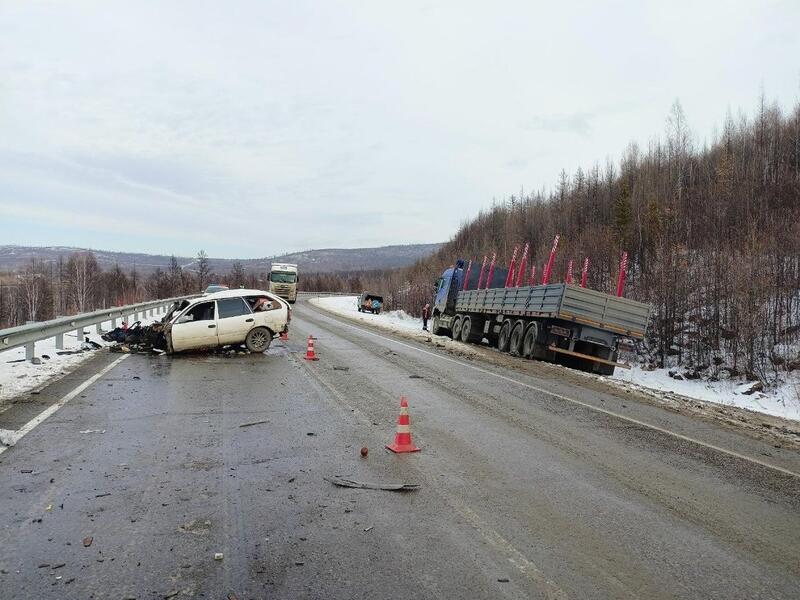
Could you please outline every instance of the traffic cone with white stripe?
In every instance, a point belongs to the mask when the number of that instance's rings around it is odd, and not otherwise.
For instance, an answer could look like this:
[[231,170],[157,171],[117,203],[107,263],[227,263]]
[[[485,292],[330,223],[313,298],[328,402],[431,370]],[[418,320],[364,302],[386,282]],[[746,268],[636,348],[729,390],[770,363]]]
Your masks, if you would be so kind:
[[408,403],[405,396],[401,396],[400,409],[400,413],[397,424],[397,430],[394,443],[385,447],[393,452],[398,453],[416,452],[421,450],[413,444],[410,428],[410,419],[408,409]]
[[315,353],[314,344],[314,338],[309,334],[307,345],[307,352],[305,356],[304,355],[305,360],[309,360],[314,361],[319,360]]

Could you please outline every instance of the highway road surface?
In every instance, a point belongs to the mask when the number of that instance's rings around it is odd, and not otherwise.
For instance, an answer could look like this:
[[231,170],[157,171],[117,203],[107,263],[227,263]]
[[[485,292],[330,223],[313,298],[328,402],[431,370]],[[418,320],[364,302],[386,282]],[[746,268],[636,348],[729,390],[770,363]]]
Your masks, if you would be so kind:
[[[296,305],[289,343],[276,342],[266,355],[124,356],[104,352],[76,372],[0,414],[0,428],[28,432],[17,444],[0,454],[0,598],[68,599],[249,598],[678,598],[759,599],[800,597],[800,453],[798,449],[663,409],[625,392],[612,393],[531,363],[523,369],[494,364],[341,320],[301,302]],[[416,454],[392,455],[382,448],[393,440],[401,393],[409,399],[413,440],[422,450]],[[340,476],[363,482],[418,483],[418,491],[402,492],[336,487],[325,478]],[[319,362],[303,361],[306,335],[315,334]]]

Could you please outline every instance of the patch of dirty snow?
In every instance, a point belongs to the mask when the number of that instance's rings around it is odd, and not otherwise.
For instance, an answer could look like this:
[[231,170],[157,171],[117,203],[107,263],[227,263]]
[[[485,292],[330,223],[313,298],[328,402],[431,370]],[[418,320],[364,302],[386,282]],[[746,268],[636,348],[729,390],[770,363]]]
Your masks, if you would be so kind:
[[644,370],[639,366],[633,366],[630,370],[617,368],[610,381],[639,387],[658,392],[676,394],[687,397],[728,406],[733,406],[787,419],[800,420],[800,372],[787,373],[783,383],[773,390],[749,392],[755,383],[736,380],[707,381],[702,379],[690,380],[676,380],[668,374],[669,369]]
[[[58,355],[55,345],[55,337],[35,343],[35,356],[41,360],[41,364],[34,364],[25,360],[25,347],[20,347],[0,353],[0,411],[3,407],[3,403],[12,398],[21,394],[41,387],[67,374],[94,355],[94,349],[75,354]],[[76,332],[64,333],[64,351],[79,350],[83,340],[78,342]],[[93,325],[85,329],[85,337],[103,346],[109,346],[113,344],[103,341]],[[161,316],[142,318],[142,325],[149,325],[157,320]],[[111,320],[100,324],[103,331],[111,330]]]

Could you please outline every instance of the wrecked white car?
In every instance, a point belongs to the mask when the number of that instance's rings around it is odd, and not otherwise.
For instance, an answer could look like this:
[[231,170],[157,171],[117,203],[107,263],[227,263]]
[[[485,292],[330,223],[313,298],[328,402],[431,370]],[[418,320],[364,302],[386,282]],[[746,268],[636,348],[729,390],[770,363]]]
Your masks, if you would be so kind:
[[176,304],[159,323],[163,337],[164,351],[175,352],[244,344],[249,351],[259,353],[267,350],[273,338],[284,332],[288,332],[288,326],[291,319],[291,310],[287,302],[270,293],[262,290],[237,289],[212,293]]

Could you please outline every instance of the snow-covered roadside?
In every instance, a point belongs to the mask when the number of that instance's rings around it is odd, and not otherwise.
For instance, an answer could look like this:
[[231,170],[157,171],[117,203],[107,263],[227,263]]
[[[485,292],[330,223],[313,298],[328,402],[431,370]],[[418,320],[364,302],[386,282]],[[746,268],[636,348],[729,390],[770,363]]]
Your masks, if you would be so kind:
[[787,419],[800,420],[800,372],[787,373],[787,381],[776,389],[763,392],[758,391],[746,394],[753,386],[753,382],[745,382],[741,380],[723,380],[712,382],[700,379],[692,380],[677,380],[669,376],[669,369],[644,370],[638,366],[634,366],[630,369],[616,369],[611,381],[618,384],[657,392],[672,393],[696,399],[728,406],[733,406]]
[[[668,369],[644,370],[635,365],[632,369],[616,369],[613,378],[603,377],[604,381],[623,387],[638,389],[656,395],[669,393],[728,406],[733,406],[787,419],[800,420],[800,372],[789,373],[787,382],[776,390],[745,394],[754,384],[740,381],[726,380],[711,382],[700,380],[676,380],[668,375]],[[386,330],[422,338],[432,335],[421,330],[421,320],[401,311],[384,312],[378,315],[357,312],[357,296],[337,296],[310,299],[310,303],[333,313]],[[454,342],[448,338],[436,336],[443,346],[457,346],[461,354],[470,352],[469,345]]]
[[[94,355],[94,351],[89,350],[76,354],[57,355],[54,337],[35,344],[35,354],[41,360],[41,364],[34,364],[25,360],[25,349],[22,347],[0,353],[0,411],[3,407],[3,403],[16,396],[51,382],[67,374]],[[78,341],[75,331],[64,335],[64,351],[79,349],[83,340]],[[85,329],[85,337],[104,346],[112,345],[102,340],[92,326]],[[148,325],[157,320],[156,318],[142,318],[142,325]],[[111,321],[102,323],[102,329],[106,331],[111,329]]]
[[421,319],[409,315],[403,311],[392,311],[382,312],[377,315],[359,312],[357,303],[358,297],[354,296],[333,296],[329,297],[312,298],[309,303],[332,312],[352,319],[375,325],[387,330],[426,334],[422,329],[422,323]]
[[313,305],[335,314],[342,316],[354,321],[366,323],[373,327],[396,333],[400,333],[407,337],[417,338],[421,341],[432,341],[440,347],[444,347],[463,355],[472,355],[476,354],[474,347],[458,342],[454,342],[449,338],[442,336],[434,336],[428,331],[422,330],[422,319],[409,315],[403,311],[388,311],[375,315],[371,313],[363,313],[358,311],[356,296],[332,296],[328,297],[311,298],[309,302]]

